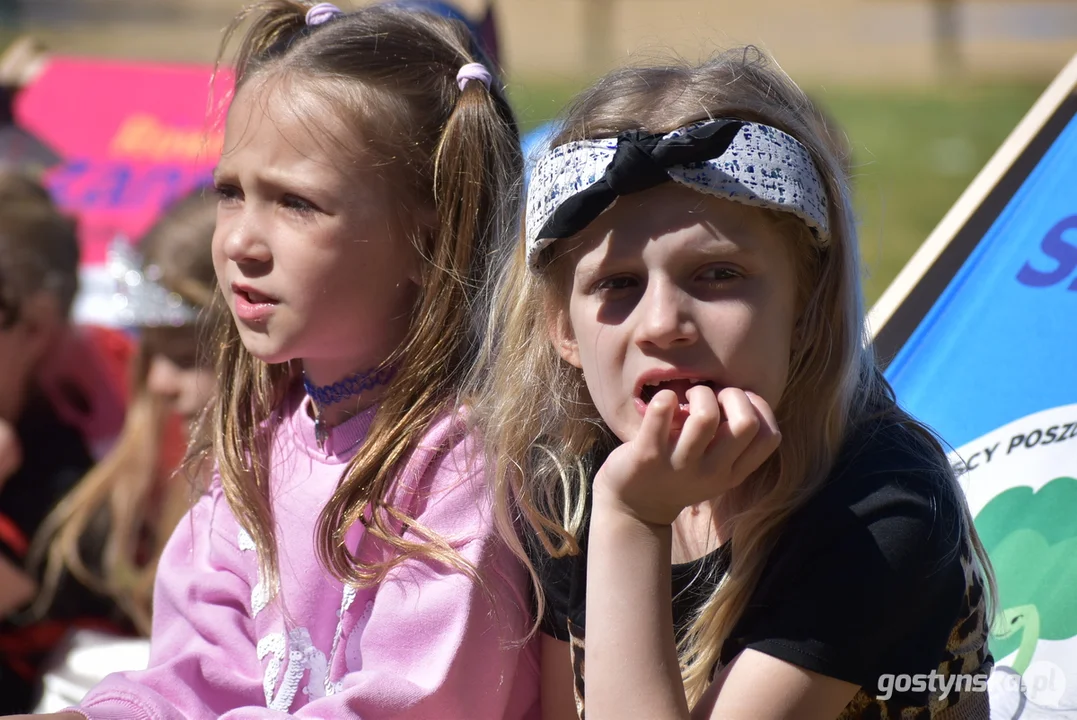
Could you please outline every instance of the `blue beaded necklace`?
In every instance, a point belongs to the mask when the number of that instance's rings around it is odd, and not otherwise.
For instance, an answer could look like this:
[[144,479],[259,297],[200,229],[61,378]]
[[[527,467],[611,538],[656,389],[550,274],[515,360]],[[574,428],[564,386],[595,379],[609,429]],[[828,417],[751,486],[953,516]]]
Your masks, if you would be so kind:
[[329,435],[329,429],[322,419],[320,409],[333,405],[389,382],[395,373],[395,367],[386,367],[368,371],[358,372],[330,385],[316,386],[303,374],[303,385],[307,394],[312,400],[315,417],[315,438],[322,451]]

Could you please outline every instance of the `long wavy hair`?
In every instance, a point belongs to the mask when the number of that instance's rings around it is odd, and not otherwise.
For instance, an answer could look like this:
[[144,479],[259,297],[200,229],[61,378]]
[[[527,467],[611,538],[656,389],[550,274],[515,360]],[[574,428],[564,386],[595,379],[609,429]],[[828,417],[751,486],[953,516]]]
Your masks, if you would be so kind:
[[[569,108],[551,146],[587,138],[611,137],[634,128],[660,134],[709,117],[733,117],[775,126],[796,138],[809,150],[826,183],[831,241],[822,248],[802,221],[774,211],[769,216],[790,235],[797,273],[799,309],[787,386],[775,412],[783,434],[780,449],[748,480],[722,498],[721,513],[737,557],[679,643],[682,672],[688,699],[694,704],[704,691],[723,644],[748,603],[776,539],[790,514],[815,493],[827,476],[850,428],[876,414],[910,429],[910,440],[928,449],[957,492],[961,492],[941,446],[929,430],[901,411],[878,368],[865,333],[858,250],[842,152],[846,146],[799,88],[756,48],[729,50],[698,66],[684,64],[615,70],[580,95]],[[475,417],[485,438],[499,526],[522,561],[529,561],[516,531],[523,525],[553,558],[577,554],[584,523],[587,484],[602,456],[618,442],[602,422],[587,393],[582,373],[561,359],[550,337],[551,322],[567,311],[572,263],[553,262],[538,276],[527,269],[522,241],[501,277],[491,321],[491,340],[484,352],[483,388]],[[965,507],[962,528],[990,584],[988,560]],[[532,570],[540,618],[544,602],[537,574]]]
[[[341,145],[340,152],[374,158],[391,192],[402,227],[415,227],[418,218],[434,218],[409,237],[423,261],[420,285],[405,339],[385,364],[398,368],[380,403],[368,434],[321,513],[315,530],[318,558],[339,580],[363,586],[377,583],[393,565],[418,555],[471,571],[456,551],[387,501],[392,482],[431,423],[453,405],[481,342],[486,306],[483,295],[494,256],[515,231],[523,160],[514,117],[501,86],[473,81],[458,88],[456,77],[461,65],[483,61],[464,25],[429,14],[384,7],[365,7],[311,28],[304,20],[311,3],[273,0],[256,5],[238,16],[226,33],[221,52],[242,22],[247,25],[235,61],[236,91],[255,81],[285,79],[300,83],[354,129],[354,146]],[[215,341],[219,392],[193,448],[192,459],[209,454],[217,465],[224,494],[237,519],[256,544],[263,580],[275,591],[280,577],[269,484],[271,420],[298,378],[298,362],[266,364],[245,350],[234,323],[222,323]],[[346,529],[363,518],[367,538],[387,549],[382,561],[363,560],[344,545]],[[399,531],[400,522],[421,535],[421,543],[405,540]],[[316,114],[310,114],[311,133],[320,131]],[[214,304],[225,311],[219,291]]]
[[162,335],[176,335],[169,345],[186,344],[196,366],[208,367],[210,359],[198,356],[198,340],[218,317],[207,309],[216,286],[210,248],[216,217],[216,199],[200,188],[171,206],[139,244],[145,267],[154,269],[162,285],[202,311],[196,324],[186,328],[143,328],[129,376],[130,398],[120,436],[111,450],[52,510],[36,535],[29,560],[32,565],[44,565],[42,587],[32,611],[42,614],[51,602],[65,572],[114,600],[140,633],[149,634],[153,584],[158,560],[165,543],[204,479],[204,468],[174,477],[184,454],[167,452],[184,445],[185,437],[167,400],[149,390],[147,378]]

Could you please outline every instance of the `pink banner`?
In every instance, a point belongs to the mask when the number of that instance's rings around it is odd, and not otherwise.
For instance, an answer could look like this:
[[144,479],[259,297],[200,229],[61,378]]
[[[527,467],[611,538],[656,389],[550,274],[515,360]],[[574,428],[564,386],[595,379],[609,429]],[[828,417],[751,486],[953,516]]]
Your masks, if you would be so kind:
[[50,172],[46,180],[58,204],[78,218],[85,266],[103,263],[108,245],[119,235],[135,241],[148,230],[166,205],[197,186],[209,184],[220,153],[223,131],[220,109],[232,84],[231,72],[221,71],[211,90],[212,67],[130,63],[108,60],[53,57],[37,78],[18,95],[15,110],[16,121],[59,152],[64,161]]

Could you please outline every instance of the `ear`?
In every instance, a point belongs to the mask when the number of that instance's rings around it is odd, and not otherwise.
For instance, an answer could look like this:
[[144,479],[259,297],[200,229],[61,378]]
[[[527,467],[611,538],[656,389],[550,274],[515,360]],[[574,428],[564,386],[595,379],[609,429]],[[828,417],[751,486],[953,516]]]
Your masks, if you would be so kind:
[[549,313],[547,327],[548,336],[562,358],[568,363],[578,369],[582,369],[579,352],[579,346],[574,334],[570,319],[567,312],[563,310],[559,310]]

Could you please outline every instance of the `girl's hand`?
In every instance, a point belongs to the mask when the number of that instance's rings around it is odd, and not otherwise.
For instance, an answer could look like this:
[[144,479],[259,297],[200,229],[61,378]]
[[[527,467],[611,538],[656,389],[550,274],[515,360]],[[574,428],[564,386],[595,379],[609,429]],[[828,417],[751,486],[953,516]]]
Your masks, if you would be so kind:
[[677,394],[670,390],[661,390],[649,403],[636,438],[613,451],[599,470],[595,480],[594,503],[610,503],[618,511],[650,524],[670,525],[684,508],[716,498],[740,484],[776,450],[780,441],[780,433],[769,405],[757,395],[734,388],[725,388],[716,394],[709,387],[698,385],[688,389],[689,414],[679,432],[673,430],[672,423],[678,408]]

